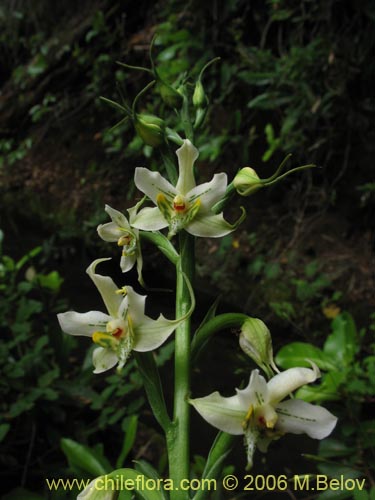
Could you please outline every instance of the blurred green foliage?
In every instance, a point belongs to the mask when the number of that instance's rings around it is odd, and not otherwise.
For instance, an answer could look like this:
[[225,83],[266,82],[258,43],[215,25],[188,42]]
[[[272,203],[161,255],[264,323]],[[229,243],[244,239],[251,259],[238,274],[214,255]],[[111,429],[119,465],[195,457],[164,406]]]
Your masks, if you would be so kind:
[[[282,347],[275,358],[278,365],[285,369],[295,366],[308,366],[312,361],[324,372],[320,382],[314,386],[304,386],[297,391],[296,396],[309,402],[336,401],[336,413],[340,423],[334,437],[324,440],[319,446],[318,455],[308,457],[318,461],[319,472],[336,478],[343,474],[346,478],[364,477],[370,485],[372,478],[369,465],[373,460],[375,445],[375,429],[373,419],[369,418],[368,408],[372,405],[372,396],[375,392],[375,346],[373,335],[375,329],[374,314],[370,317],[370,326],[368,330],[363,329],[358,331],[353,317],[349,313],[345,312],[332,319],[331,332],[327,337],[321,349],[309,343],[293,342]],[[318,497],[322,499],[335,499],[335,492],[328,491]],[[343,490],[341,498],[352,498],[353,492]]]

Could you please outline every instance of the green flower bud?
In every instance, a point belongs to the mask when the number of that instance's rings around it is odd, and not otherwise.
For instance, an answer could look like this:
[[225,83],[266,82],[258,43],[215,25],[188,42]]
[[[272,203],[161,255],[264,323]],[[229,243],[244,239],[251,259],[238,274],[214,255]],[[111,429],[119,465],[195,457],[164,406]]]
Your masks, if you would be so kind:
[[239,341],[240,346],[245,353],[260,367],[267,370],[270,366],[274,367],[273,354],[272,341],[269,329],[267,327],[260,319],[250,317],[245,320],[242,326]]
[[147,145],[154,147],[160,146],[164,142],[165,130],[165,125],[164,121],[156,116],[142,113],[143,114],[136,114],[134,120],[134,125],[137,133]]
[[193,102],[194,107],[199,108],[201,108],[207,105],[207,98],[205,94],[203,86],[200,80],[198,80],[195,86],[195,87],[192,100]]
[[245,167],[240,170],[235,177],[233,181],[233,184],[239,194],[243,196],[248,196],[263,187],[263,183],[257,174],[255,170],[250,167]]

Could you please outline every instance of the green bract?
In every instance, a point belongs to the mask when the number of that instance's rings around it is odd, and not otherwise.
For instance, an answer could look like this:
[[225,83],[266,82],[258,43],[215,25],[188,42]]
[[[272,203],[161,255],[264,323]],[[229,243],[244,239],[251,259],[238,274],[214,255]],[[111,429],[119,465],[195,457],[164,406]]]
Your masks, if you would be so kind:
[[315,381],[320,375],[319,369],[313,364],[313,369],[303,368],[292,368],[276,375],[267,382],[258,370],[252,370],[248,386],[242,390],[236,389],[237,395],[230,397],[222,397],[217,391],[206,397],[190,400],[190,402],[205,420],[215,427],[230,434],[245,436],[245,442],[247,449],[247,460],[249,469],[253,463],[253,456],[256,445],[262,451],[266,451],[269,443],[287,432],[295,434],[304,433],[315,439],[322,439],[329,435],[335,427],[337,418],[324,408],[296,399],[282,400],[299,387]]
[[176,151],[179,167],[179,177],[175,187],[157,172],[153,172],[145,168],[137,168],[135,172],[135,185],[152,200],[158,206],[154,208],[147,207],[141,210],[135,217],[132,223],[133,227],[148,231],[155,231],[169,226],[169,238],[184,228],[191,235],[202,237],[221,237],[233,231],[242,220],[242,217],[233,225],[225,221],[222,213],[216,215],[211,210],[214,205],[223,198],[227,185],[227,177],[225,173],[215,174],[211,181],[197,186],[194,177],[194,163],[198,156],[198,151],[189,140],[184,140],[183,145]]

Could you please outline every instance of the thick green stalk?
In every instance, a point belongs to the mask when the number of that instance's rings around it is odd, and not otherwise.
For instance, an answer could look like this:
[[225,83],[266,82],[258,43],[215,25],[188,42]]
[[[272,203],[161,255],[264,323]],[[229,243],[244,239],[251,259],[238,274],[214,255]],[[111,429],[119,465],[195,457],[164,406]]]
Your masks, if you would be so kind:
[[[175,378],[173,422],[167,435],[167,444],[168,448],[170,477],[176,485],[190,477],[190,451],[189,447],[190,435],[190,409],[188,401],[190,389],[190,318],[188,318],[176,329],[175,340]],[[176,267],[177,273],[176,296],[176,317],[181,317],[189,311],[191,300],[183,273],[191,283],[194,273],[194,238],[184,231],[180,235],[180,261]],[[179,490],[171,491],[171,500],[186,500],[186,492]]]

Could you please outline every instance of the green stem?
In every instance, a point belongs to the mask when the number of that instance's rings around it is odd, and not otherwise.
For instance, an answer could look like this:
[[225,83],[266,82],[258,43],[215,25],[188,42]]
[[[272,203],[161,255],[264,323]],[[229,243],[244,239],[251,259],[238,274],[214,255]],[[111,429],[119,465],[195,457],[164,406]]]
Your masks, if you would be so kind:
[[[175,484],[179,484],[182,480],[190,478],[190,451],[189,447],[190,411],[188,400],[190,389],[190,318],[188,318],[176,329],[175,340],[175,378],[174,401],[174,412],[172,425],[167,435],[167,442],[169,461],[169,473]],[[194,238],[183,231],[180,235],[180,261],[176,268],[177,273],[176,296],[176,317],[181,317],[189,311],[191,303],[190,294],[183,273],[187,276],[188,280],[192,283],[194,272]],[[171,493],[171,500],[186,500],[186,492],[174,489]]]

